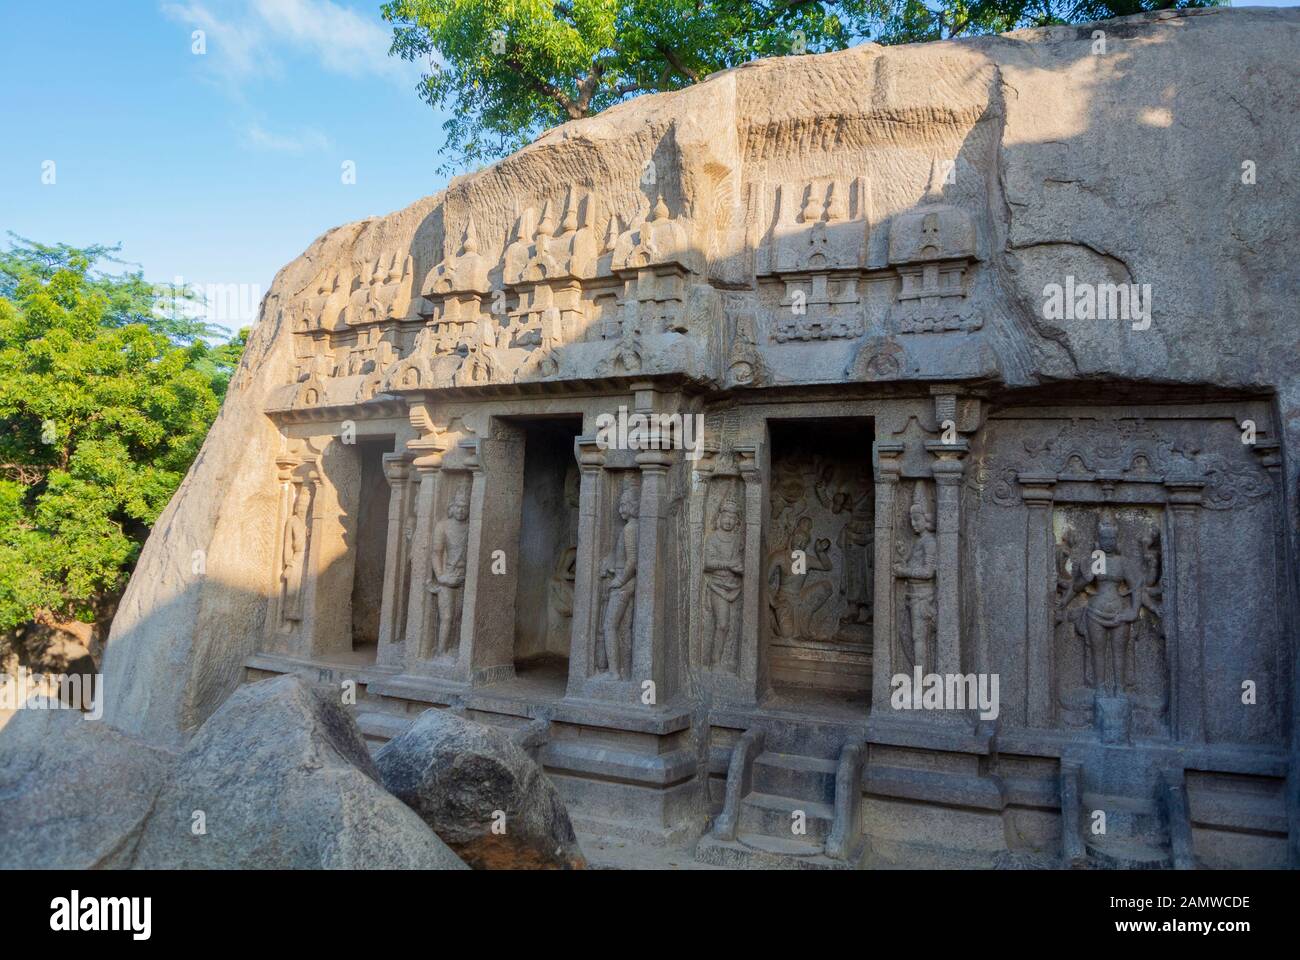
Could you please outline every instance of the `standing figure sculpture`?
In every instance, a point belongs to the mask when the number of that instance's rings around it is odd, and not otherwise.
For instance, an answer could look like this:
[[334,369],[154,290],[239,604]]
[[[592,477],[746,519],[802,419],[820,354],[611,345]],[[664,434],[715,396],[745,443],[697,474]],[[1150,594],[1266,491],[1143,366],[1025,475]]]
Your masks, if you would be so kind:
[[925,668],[936,623],[935,593],[937,562],[937,542],[934,532],[934,524],[922,481],[916,481],[913,502],[909,510],[909,520],[916,536],[907,560],[893,564],[893,575],[906,581],[905,601],[909,614],[913,665]]
[[285,525],[282,548],[281,593],[280,615],[286,630],[292,623],[302,621],[302,588],[309,534],[307,518],[310,492],[306,485],[301,485],[295,498],[293,512]]
[[548,588],[548,650],[567,650],[572,628],[573,607],[577,565],[577,513],[579,498],[577,469],[571,464],[565,478],[565,501],[567,510],[566,539],[557,556]]
[[772,592],[769,604],[772,609],[774,635],[787,639],[800,639],[806,634],[809,623],[835,590],[831,583],[823,580],[804,586],[809,571],[829,572],[833,569],[829,555],[830,540],[818,539],[815,545],[815,554],[808,557],[806,550],[811,539],[812,525],[811,518],[803,515],[796,523],[789,541],[790,550],[779,552],[772,562],[768,582]]
[[468,536],[468,497],[464,488],[459,488],[448,507],[446,517],[435,525],[432,544],[432,575],[426,582],[427,590],[437,598],[436,656],[441,656],[451,651],[454,640],[458,638],[466,568]]
[[732,610],[742,588],[744,568],[743,541],[738,507],[734,498],[728,494],[718,509],[712,531],[705,541],[703,569],[713,626],[705,640],[705,661],[711,666],[727,665],[734,669],[736,646],[732,638]]
[[597,667],[615,679],[624,679],[624,666],[629,665],[637,566],[639,498],[635,489],[630,485],[624,489],[619,501],[619,516],[623,523],[618,533],[613,549],[607,559],[601,577],[605,580],[606,604],[603,626],[603,641],[597,652]]
[[1132,686],[1129,671],[1131,634],[1132,624],[1137,620],[1147,583],[1142,565],[1119,553],[1117,527],[1112,516],[1106,511],[1098,522],[1097,552],[1091,562],[1083,566],[1064,599],[1060,613],[1079,594],[1093,588],[1080,616],[1072,621],[1087,640],[1090,670],[1085,680],[1093,689],[1115,697]]
[[840,589],[848,604],[840,620],[846,624],[864,625],[870,622],[873,593],[872,557],[874,538],[871,493],[865,493],[854,501],[850,518],[840,531],[839,544],[844,558]]

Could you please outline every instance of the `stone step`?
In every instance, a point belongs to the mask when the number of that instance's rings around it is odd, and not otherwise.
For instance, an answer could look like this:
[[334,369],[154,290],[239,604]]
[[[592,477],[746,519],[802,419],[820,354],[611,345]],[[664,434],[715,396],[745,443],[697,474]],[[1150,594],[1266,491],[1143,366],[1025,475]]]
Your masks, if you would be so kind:
[[759,793],[789,797],[824,803],[833,803],[834,798],[837,764],[831,760],[771,752],[766,752],[756,758],[753,773],[753,790]]
[[735,841],[720,840],[711,835],[703,836],[695,848],[695,859],[700,863],[730,868],[793,870],[842,870],[853,869],[855,865],[826,857],[820,844],[798,841],[781,841],[773,837],[741,833]]
[[[803,800],[777,795],[753,792],[741,801],[739,833],[752,833],[819,843],[824,843],[832,826],[834,811],[830,804]],[[795,811],[803,811],[805,833],[797,834],[793,832]]]
[[1166,832],[1159,808],[1153,800],[1101,793],[1085,793],[1082,797],[1084,830],[1091,836],[1094,811],[1100,810],[1105,813],[1106,836],[1112,838],[1131,838],[1160,837]]
[[1170,852],[1165,848],[1137,840],[1118,838],[1088,838],[1086,842],[1089,867],[1093,869],[1146,870],[1172,869],[1173,861]]
[[360,731],[373,750],[402,733],[414,722],[415,717],[410,715],[397,715],[380,711],[364,710],[357,713],[355,718]]

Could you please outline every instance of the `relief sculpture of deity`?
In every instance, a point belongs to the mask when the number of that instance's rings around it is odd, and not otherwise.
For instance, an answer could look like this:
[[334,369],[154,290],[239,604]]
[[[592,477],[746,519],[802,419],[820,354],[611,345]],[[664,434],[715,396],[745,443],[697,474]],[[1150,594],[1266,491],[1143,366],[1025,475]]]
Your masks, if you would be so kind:
[[733,611],[742,589],[744,568],[744,538],[737,502],[729,493],[718,509],[711,533],[706,537],[703,568],[713,629],[705,634],[705,661],[711,666],[720,666],[735,669],[737,648],[732,629]]
[[614,679],[624,679],[626,675],[625,666],[630,666],[631,633],[636,585],[639,499],[636,489],[630,485],[624,489],[619,501],[619,517],[622,522],[612,551],[606,560],[601,576],[605,584],[606,604],[603,622],[603,638],[596,651],[597,668]]
[[848,604],[841,620],[847,624],[868,624],[871,620],[873,598],[872,593],[873,580],[872,565],[874,537],[874,525],[871,494],[867,492],[854,501],[850,518],[840,531],[839,544],[844,560],[842,567],[840,590]]
[[937,563],[937,543],[934,531],[934,525],[923,483],[919,480],[915,486],[912,505],[909,510],[909,518],[915,537],[910,552],[904,560],[901,556],[893,566],[894,576],[906,582],[905,601],[909,616],[912,664],[926,667],[936,622],[935,592]]
[[578,476],[576,468],[570,466],[565,479],[565,501],[568,512],[568,520],[566,524],[567,538],[558,553],[548,588],[548,621],[549,649],[566,649],[571,631],[577,563],[577,512],[579,500]]
[[467,492],[462,487],[456,493],[448,507],[446,516],[435,525],[432,546],[432,575],[426,582],[426,589],[437,598],[436,656],[442,656],[453,651],[453,645],[458,637],[466,571],[469,505]]
[[817,539],[812,556],[806,552],[811,538],[812,520],[805,515],[797,521],[790,537],[788,550],[779,551],[771,562],[768,581],[771,589],[770,605],[772,610],[774,635],[781,638],[796,639],[807,633],[809,623],[834,592],[831,582],[822,579],[806,585],[809,571],[830,572],[832,567],[829,551],[832,542],[826,539]]
[[292,514],[286,522],[283,538],[282,553],[280,616],[286,630],[293,624],[302,620],[302,588],[309,537],[308,509],[311,492],[306,485],[301,485],[296,495]]
[[[1057,623],[1069,621],[1085,644],[1084,683],[1095,691],[1114,697],[1134,689],[1134,643],[1139,616],[1144,607],[1157,619],[1160,615],[1159,560],[1156,535],[1150,532],[1142,537],[1143,557],[1126,556],[1120,551],[1117,522],[1109,511],[1104,511],[1097,524],[1097,550],[1088,558],[1076,563],[1072,575],[1067,575],[1059,564]],[[1086,598],[1082,605],[1070,612],[1069,605],[1080,594]],[[1068,536],[1065,540],[1067,552],[1074,540]]]

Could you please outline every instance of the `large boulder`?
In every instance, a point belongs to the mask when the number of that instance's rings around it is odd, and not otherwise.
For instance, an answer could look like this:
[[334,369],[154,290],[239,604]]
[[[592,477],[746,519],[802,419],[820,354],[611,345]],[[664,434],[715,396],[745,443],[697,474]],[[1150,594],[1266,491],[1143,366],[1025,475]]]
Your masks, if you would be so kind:
[[162,750],[153,749],[71,709],[54,709],[55,701],[33,702],[16,712],[0,734],[0,869],[33,868],[68,869],[121,868],[129,865],[148,813],[166,778],[173,757]]
[[138,846],[133,866],[144,868],[227,868],[464,869],[464,863],[406,806],[383,789],[374,764],[352,719],[341,707],[323,697],[297,677],[287,675],[240,687],[203,725],[180,756],[173,775],[161,793]]
[[586,866],[568,814],[558,793],[537,764],[503,732],[443,710],[431,709],[422,714],[406,731],[383,746],[375,757],[385,787],[409,806],[469,865],[477,869],[568,869]]

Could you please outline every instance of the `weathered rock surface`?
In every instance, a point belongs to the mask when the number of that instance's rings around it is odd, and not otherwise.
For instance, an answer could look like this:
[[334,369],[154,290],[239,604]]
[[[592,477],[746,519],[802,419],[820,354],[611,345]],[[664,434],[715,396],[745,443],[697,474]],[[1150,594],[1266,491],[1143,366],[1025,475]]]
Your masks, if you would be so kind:
[[174,758],[71,710],[27,709],[18,710],[0,734],[0,869],[31,868],[68,869],[119,868],[129,866],[143,827]]
[[432,709],[423,713],[409,729],[383,746],[375,759],[386,788],[407,804],[471,867],[485,869],[576,868],[586,866],[568,814],[558,793],[537,764],[503,732],[442,710]]
[[[143,831],[133,864],[137,868],[225,868],[464,869],[464,865],[412,811],[385,791],[355,724],[342,708],[322,698],[298,678],[286,676],[245,686],[232,695],[198,732],[181,756]],[[206,833],[193,832],[199,811]]]
[[[331,230],[277,275],[221,413],[186,481],[156,524],[113,625],[105,660],[107,721],[156,744],[179,748],[234,690],[266,622],[277,545],[281,433],[266,412],[279,392],[299,382],[293,330],[326,295],[322,278],[375,281],[376,265],[412,261],[417,280],[460,251],[472,220],[479,258],[497,285],[518,210],[562,203],[568,185],[578,185],[600,201],[592,233],[617,235],[662,200],[686,233],[701,285],[733,291],[752,285],[765,227],[753,214],[771,187],[861,176],[863,267],[891,263],[891,232],[924,201],[939,159],[953,163],[941,200],[971,217],[981,278],[969,294],[983,325],[960,350],[943,349],[923,332],[836,339],[818,353],[753,342],[747,362],[786,386],[914,377],[984,381],[1015,389],[1051,384],[1063,397],[1090,384],[1163,383],[1187,389],[1276,389],[1287,490],[1295,490],[1300,463],[1300,344],[1294,325],[1294,252],[1300,245],[1300,190],[1290,153],[1300,137],[1300,11],[1220,9],[1141,16],[1107,23],[1105,52],[1097,51],[1093,25],[1063,26],[953,42],[884,48],[869,44],[835,54],[770,59],[727,71],[680,92],[648,97],[551,131],[528,148],[398,212]],[[1153,317],[1144,331],[1121,322],[1061,323],[1043,318],[1044,288],[1066,276],[1085,284],[1151,284]],[[1295,502],[1286,506],[1291,553],[1298,551]],[[644,172],[654,161],[658,196],[646,195]],[[205,575],[192,574],[195,551],[207,558]]]

